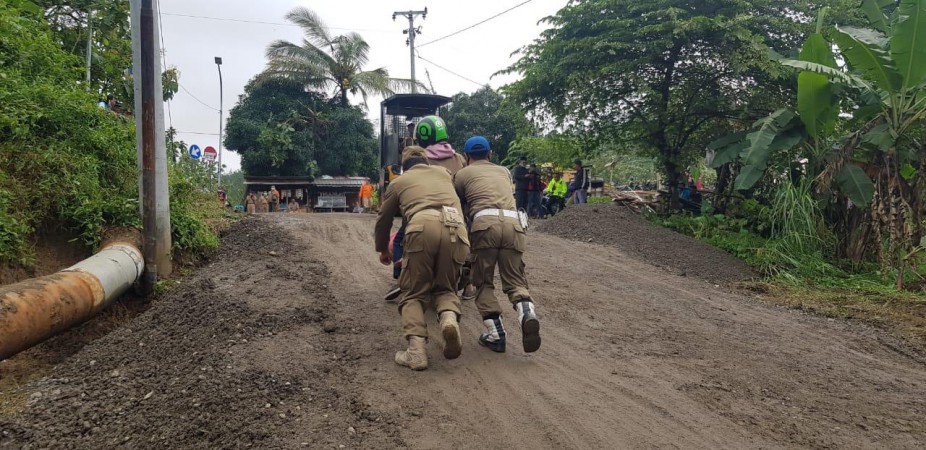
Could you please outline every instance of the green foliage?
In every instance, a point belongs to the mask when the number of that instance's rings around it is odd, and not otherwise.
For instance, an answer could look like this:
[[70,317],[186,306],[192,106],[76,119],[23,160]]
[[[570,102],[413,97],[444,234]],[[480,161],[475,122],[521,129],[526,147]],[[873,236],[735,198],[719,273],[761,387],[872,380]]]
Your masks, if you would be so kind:
[[287,14],[286,19],[302,28],[305,38],[299,45],[285,40],[273,41],[265,52],[269,61],[266,70],[261,76],[265,78],[290,81],[310,90],[332,91],[343,107],[348,106],[348,94],[361,94],[365,103],[369,94],[376,94],[388,97],[398,90],[410,91],[413,85],[426,92],[425,87],[420,83],[414,83],[410,80],[390,78],[385,67],[363,72],[362,67],[368,62],[369,44],[356,32],[334,36],[318,15],[306,8],[298,6]]
[[613,203],[613,198],[606,196],[592,196],[587,198],[587,204],[608,204]]
[[518,107],[507,101],[498,93],[487,85],[471,94],[460,93],[454,96],[451,104],[440,113],[445,121],[450,135],[449,141],[455,150],[462,151],[466,139],[475,135],[481,135],[487,138],[491,144],[493,152],[499,161],[506,159],[509,152],[509,147],[519,133],[523,135],[530,134],[530,125]]
[[138,225],[135,174],[134,127],[121,117],[97,108],[94,96],[85,92],[75,81],[80,78],[80,60],[59,48],[41,17],[11,7],[0,0],[0,141],[0,228],[0,260],[28,263],[32,255],[25,243],[35,229],[44,226],[55,226],[73,234],[89,245],[97,244],[105,226]]
[[227,200],[233,207],[237,205],[244,205],[244,195],[245,191],[244,178],[244,171],[238,170],[222,175],[222,184],[226,191]]
[[[33,257],[29,240],[37,229],[52,229],[74,236],[87,246],[96,246],[108,227],[140,226],[137,184],[137,160],[134,123],[121,116],[96,107],[96,94],[89,93],[79,82],[82,78],[82,60],[59,46],[67,43],[65,30],[50,31],[42,15],[63,14],[75,5],[90,5],[75,1],[44,9],[31,7],[23,0],[0,0],[0,262],[31,264]],[[217,235],[210,221],[223,214],[214,196],[201,188],[208,185],[215,170],[184,165],[190,162],[182,160],[170,167],[172,222],[175,247],[195,252],[217,244]],[[186,145],[169,140],[168,151],[171,156]],[[102,2],[100,8],[125,6]],[[118,43],[106,42],[114,48],[120,48]]]
[[42,8],[45,20],[49,23],[54,41],[60,44],[61,49],[79,58],[81,72],[86,71],[84,59],[86,54],[88,25],[92,27],[93,35],[91,43],[91,84],[87,89],[89,93],[111,93],[123,100],[132,88],[131,82],[126,77],[126,71],[132,64],[131,34],[129,15],[129,2],[118,0],[32,0]]
[[509,148],[508,158],[501,163],[508,165],[515,164],[518,157],[525,156],[538,164],[551,163],[559,167],[572,167],[574,159],[584,157],[582,141],[573,136],[558,134],[551,134],[546,136],[539,137],[535,136],[521,137],[514,141]]
[[598,137],[616,138],[635,152],[645,151],[658,158],[671,190],[675,190],[683,169],[694,162],[718,126],[726,128],[732,120],[752,120],[785,104],[790,87],[777,78],[780,70],[766,58],[769,47],[785,52],[793,48],[810,25],[805,18],[820,2],[718,0],[699,2],[680,0],[582,0],[570,2],[547,22],[552,26],[538,40],[521,51],[522,58],[507,70],[524,76],[503,90],[546,126],[555,125]]
[[376,143],[372,125],[358,108],[334,106],[316,94],[307,93],[298,85],[286,81],[272,80],[252,80],[245,88],[245,92],[231,111],[226,130],[225,147],[242,154],[242,168],[246,174],[254,176],[314,176],[319,174],[334,175],[375,175],[377,166]]
[[206,164],[183,157],[176,163],[169,165],[169,192],[171,203],[171,229],[174,249],[194,253],[217,247],[219,242],[218,235],[214,227],[210,226],[210,222],[222,217],[223,208],[210,185],[204,186],[194,181],[206,178],[202,172],[206,171],[211,172]]

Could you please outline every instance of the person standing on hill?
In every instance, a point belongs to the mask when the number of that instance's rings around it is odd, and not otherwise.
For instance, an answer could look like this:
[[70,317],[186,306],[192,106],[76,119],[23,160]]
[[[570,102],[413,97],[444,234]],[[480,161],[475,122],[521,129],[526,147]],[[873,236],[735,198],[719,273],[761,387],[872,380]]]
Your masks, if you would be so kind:
[[542,198],[541,177],[536,165],[537,164],[530,164],[528,169],[527,178],[527,204],[526,211],[531,218],[538,218],[541,213],[541,202]]
[[582,204],[587,203],[587,194],[590,187],[590,180],[587,169],[583,165],[581,160],[578,159],[574,160],[576,173],[573,181],[575,184],[575,204]]
[[528,184],[529,174],[528,161],[526,157],[521,157],[517,166],[513,169],[512,174],[513,181],[515,185],[515,193],[516,209],[527,211],[528,203]]
[[399,304],[403,330],[409,349],[395,353],[395,363],[415,370],[425,370],[428,365],[426,346],[428,335],[424,312],[432,297],[439,318],[441,333],[444,341],[443,352],[445,359],[458,358],[462,350],[459,327],[461,307],[456,291],[460,270],[469,250],[469,242],[461,207],[448,171],[442,167],[429,165],[426,150],[416,145],[405,149],[402,156],[403,174],[389,185],[384,195],[375,229],[375,247],[381,263],[387,266],[393,262],[393,256],[388,250],[391,230],[395,216],[400,213],[406,226],[404,265],[398,282],[403,294]]
[[261,194],[259,195],[258,196],[258,212],[261,213],[265,213],[269,212],[269,208],[268,207],[269,203],[267,198],[267,194]]
[[471,253],[475,256],[473,264],[473,279],[477,293],[475,303],[487,330],[479,336],[479,343],[495,352],[504,352],[506,348],[506,334],[502,321],[501,309],[494,293],[494,279],[497,265],[503,290],[517,314],[517,321],[522,331],[522,344],[525,352],[535,352],[540,348],[541,340],[539,332],[540,326],[529,290],[522,257],[526,248],[525,235],[512,197],[508,170],[491,162],[491,150],[488,140],[481,136],[476,136],[466,140],[465,149],[469,165],[454,176],[454,187],[466,206],[471,224]]

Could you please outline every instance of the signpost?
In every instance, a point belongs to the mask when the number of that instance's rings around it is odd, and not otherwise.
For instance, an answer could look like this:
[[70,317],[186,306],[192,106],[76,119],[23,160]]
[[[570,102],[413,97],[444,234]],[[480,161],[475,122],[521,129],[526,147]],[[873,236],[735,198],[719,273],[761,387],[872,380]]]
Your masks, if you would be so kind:
[[207,146],[204,150],[203,159],[207,162],[211,163],[216,161],[218,153],[215,148],[211,146]]
[[200,148],[200,147],[195,144],[191,144],[189,148],[188,153],[191,158],[195,160],[199,160],[202,156],[202,152]]

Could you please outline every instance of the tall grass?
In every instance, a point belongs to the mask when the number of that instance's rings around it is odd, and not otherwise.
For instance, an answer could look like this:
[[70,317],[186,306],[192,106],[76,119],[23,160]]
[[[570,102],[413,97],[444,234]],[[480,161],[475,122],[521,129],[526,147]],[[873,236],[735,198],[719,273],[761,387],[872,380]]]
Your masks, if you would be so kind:
[[833,251],[834,238],[825,226],[820,202],[814,198],[811,179],[803,178],[797,183],[785,182],[779,185],[773,196],[768,218],[770,223],[772,237],[767,248],[769,265],[765,270],[770,274],[796,281],[809,275],[822,274],[834,275],[842,271],[827,261],[827,255]]

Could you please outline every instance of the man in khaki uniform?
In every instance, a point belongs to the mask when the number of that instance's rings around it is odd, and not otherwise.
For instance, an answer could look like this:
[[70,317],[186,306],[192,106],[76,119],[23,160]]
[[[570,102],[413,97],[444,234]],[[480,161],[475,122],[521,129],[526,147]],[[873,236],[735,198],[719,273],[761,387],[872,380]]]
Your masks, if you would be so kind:
[[380,253],[380,262],[387,266],[392,263],[392,256],[388,249],[394,217],[400,212],[407,226],[404,244],[405,250],[399,284],[403,293],[399,306],[404,334],[408,341],[408,350],[396,353],[395,360],[397,364],[416,370],[427,369],[427,356],[425,346],[428,335],[424,314],[427,303],[433,297],[444,342],[443,355],[448,359],[458,358],[462,349],[458,323],[461,311],[460,298],[455,294],[461,267],[469,251],[469,243],[459,200],[454,189],[450,173],[444,168],[429,165],[424,148],[413,146],[405,149],[402,156],[404,174],[389,185],[384,195],[375,229],[376,251]]
[[476,136],[466,140],[464,151],[468,160],[468,165],[456,173],[454,180],[456,191],[467,207],[467,213],[471,220],[472,253],[475,257],[472,269],[473,281],[476,287],[476,306],[482,316],[487,331],[480,336],[479,343],[496,352],[505,352],[506,335],[501,318],[501,310],[494,293],[494,276],[497,265],[503,290],[517,313],[517,320],[522,330],[523,347],[525,352],[537,352],[541,343],[538,321],[526,278],[522,258],[525,247],[525,235],[517,214],[508,169],[490,162],[491,152],[489,143],[484,137]]

